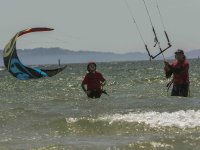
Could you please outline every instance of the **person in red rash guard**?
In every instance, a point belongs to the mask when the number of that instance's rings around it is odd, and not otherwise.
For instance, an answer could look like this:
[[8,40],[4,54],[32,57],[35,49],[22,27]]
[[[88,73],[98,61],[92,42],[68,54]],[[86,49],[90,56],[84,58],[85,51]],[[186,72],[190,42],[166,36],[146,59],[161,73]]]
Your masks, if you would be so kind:
[[[173,78],[171,82],[172,84],[173,82],[173,87],[172,89],[171,96],[179,96],[186,97],[188,96],[189,86],[189,62],[187,61],[183,50],[178,49],[175,53],[175,56],[176,60],[171,64],[165,61],[165,65],[164,70],[165,70],[166,78],[170,78],[173,73]],[[168,84],[169,88],[171,84]]]
[[90,98],[100,98],[102,93],[108,94],[103,90],[103,86],[105,85],[106,81],[102,74],[100,72],[96,71],[96,63],[94,62],[90,62],[89,64],[88,62],[87,68],[88,72],[85,76],[82,82],[82,86],[81,84],[83,90],[87,95]]

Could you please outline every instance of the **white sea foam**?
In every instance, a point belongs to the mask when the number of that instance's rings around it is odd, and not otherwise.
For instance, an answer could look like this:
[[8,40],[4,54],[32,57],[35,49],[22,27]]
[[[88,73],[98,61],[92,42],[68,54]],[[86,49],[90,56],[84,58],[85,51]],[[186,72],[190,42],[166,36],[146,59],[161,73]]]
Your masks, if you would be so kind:
[[151,142],[151,145],[155,148],[172,148],[170,149],[175,148],[173,146],[168,144],[157,142]]
[[4,67],[0,67],[0,71],[5,70],[5,68]]
[[71,118],[65,118],[67,123],[74,123],[78,121],[78,120],[79,119],[75,118],[69,117]]
[[119,114],[109,115],[103,116],[98,119],[102,120],[106,120],[110,122],[111,123],[119,121],[130,122],[144,123],[150,125],[150,127],[164,127],[169,126],[169,127],[188,128],[194,128],[200,126],[200,110],[197,111],[193,110],[181,111],[183,110],[180,111],[172,112],[171,113],[167,112],[161,112],[163,113],[157,112],[142,112],[144,113],[139,112],[133,113],[123,114]]

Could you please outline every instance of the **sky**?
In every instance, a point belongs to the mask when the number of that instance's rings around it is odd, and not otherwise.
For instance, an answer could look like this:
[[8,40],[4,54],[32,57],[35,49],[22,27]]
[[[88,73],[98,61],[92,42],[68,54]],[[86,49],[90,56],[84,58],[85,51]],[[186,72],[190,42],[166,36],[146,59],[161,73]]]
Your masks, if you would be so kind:
[[[82,50],[123,53],[130,52],[145,52],[145,48],[126,5],[125,0],[0,0],[0,17],[1,21],[0,30],[0,49],[3,49],[6,44],[17,32],[30,27],[50,27],[56,29],[50,32],[34,33],[29,34],[22,37],[18,40],[17,47],[21,49],[25,49],[41,47],[58,47],[75,51]],[[200,48],[200,0],[158,0],[159,6],[169,38],[172,44],[172,48],[166,52],[166,55],[172,54],[175,50],[179,48],[187,51]],[[128,4],[139,27],[142,35],[151,52],[155,54],[158,50],[153,48],[154,42],[154,38],[149,19],[142,0],[127,0]],[[167,43],[163,33],[163,29],[156,5],[156,0],[145,0],[147,5],[155,28],[162,47],[166,47]]]

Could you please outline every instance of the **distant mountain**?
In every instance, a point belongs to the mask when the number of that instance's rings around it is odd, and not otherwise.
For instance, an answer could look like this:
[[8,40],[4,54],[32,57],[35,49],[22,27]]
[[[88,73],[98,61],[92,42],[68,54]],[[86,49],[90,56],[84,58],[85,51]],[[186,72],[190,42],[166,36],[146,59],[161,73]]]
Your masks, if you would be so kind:
[[[28,65],[47,64],[54,64],[58,63],[59,58],[62,64],[63,63],[85,63],[89,61],[103,62],[118,61],[123,61],[142,60],[147,60],[149,59],[147,55],[148,54],[137,52],[121,54],[120,54],[108,52],[104,52],[86,51],[74,51],[65,49],[57,48],[36,48],[34,49],[18,50],[18,55],[20,59],[24,64]],[[3,63],[2,51],[0,51],[0,67],[1,65],[2,67]]]
[[[190,59],[199,58],[200,56],[200,49],[195,49],[193,50],[188,51],[190,52],[185,52],[185,56]],[[174,59],[174,55],[173,55],[167,58],[171,59]]]
[[185,53],[186,57],[189,58],[196,58],[200,57],[200,49],[195,49],[197,50],[192,50],[188,52]]
[[[65,64],[70,63],[86,63],[90,61],[102,62],[121,61],[132,61],[145,60],[149,60],[147,53],[136,52],[120,54],[109,52],[105,52],[85,51],[74,51],[66,49],[63,49],[55,47],[56,48],[38,48],[32,49],[18,50],[18,55],[23,64],[29,65],[48,64],[57,64],[59,59],[60,59],[61,63]],[[199,55],[200,57],[200,49],[195,49],[197,50],[192,50],[186,53],[187,58],[198,58]],[[3,66],[3,63],[2,50],[0,50],[0,66]],[[172,56],[166,58],[173,59],[175,59],[174,58],[173,54]],[[162,57],[158,57],[158,59],[162,59]]]

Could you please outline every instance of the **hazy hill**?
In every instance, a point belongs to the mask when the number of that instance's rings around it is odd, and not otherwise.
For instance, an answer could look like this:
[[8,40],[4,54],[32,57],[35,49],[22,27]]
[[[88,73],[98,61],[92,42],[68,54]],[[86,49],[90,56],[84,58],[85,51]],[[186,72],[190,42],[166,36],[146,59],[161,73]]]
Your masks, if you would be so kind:
[[188,52],[186,52],[186,56],[189,58],[196,58],[200,57],[200,49],[195,49],[197,50],[192,50]]
[[[192,59],[200,57],[200,49],[193,49],[195,50],[191,50],[187,52],[185,52],[186,57],[190,59]],[[169,57],[166,58],[173,59],[174,59],[174,55],[173,55]]]
[[[20,59],[23,63],[27,65],[48,64],[54,64],[58,63],[59,58],[60,59],[62,64],[63,63],[85,63],[89,61],[103,62],[118,61],[130,61],[145,60],[149,60],[147,53],[136,52],[130,53],[120,54],[108,52],[104,52],[86,51],[73,51],[65,49],[57,48],[36,48],[34,49],[18,50],[18,55]],[[198,50],[192,50],[186,53],[187,58],[198,58],[199,55],[200,57],[200,49],[196,49]],[[0,50],[0,66],[4,65],[3,64],[2,50]],[[175,57],[173,56],[167,58],[172,59]]]
[[[23,63],[28,65],[35,64],[53,64],[58,63],[59,58],[60,59],[62,64],[63,63],[85,63],[89,61],[104,62],[114,61],[143,60],[147,60],[148,58],[147,54],[142,53],[138,52],[132,53],[118,54],[109,52],[105,52],[85,51],[75,51],[67,50],[59,48],[36,48],[34,49],[18,50],[17,52],[20,59]],[[2,66],[3,64],[2,51],[0,51],[0,65]]]

